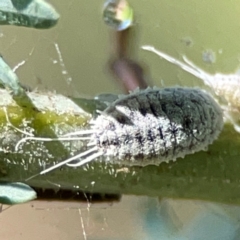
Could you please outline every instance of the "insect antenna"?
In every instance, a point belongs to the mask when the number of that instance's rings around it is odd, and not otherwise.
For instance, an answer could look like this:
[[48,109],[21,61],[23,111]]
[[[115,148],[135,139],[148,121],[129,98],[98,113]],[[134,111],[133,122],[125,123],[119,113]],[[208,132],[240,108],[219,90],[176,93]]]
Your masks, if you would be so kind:
[[72,167],[77,167],[81,166],[86,163],[90,162],[95,159],[101,156],[102,155],[104,155],[100,152],[96,152],[96,153],[91,155],[84,160],[81,161],[81,160],[76,163],[70,164],[72,163],[68,163],[65,165]]
[[72,161],[85,156],[86,155],[91,154],[90,156],[85,159],[84,159],[80,161],[76,164],[68,165],[73,167],[77,166],[81,166],[87,163],[92,161],[95,158],[102,155],[102,153],[100,152],[96,152],[98,153],[92,154],[92,153],[97,151],[99,149],[96,147],[94,147],[86,151],[69,158],[54,165],[44,170],[39,173],[32,176],[26,179],[27,182],[29,180],[36,177],[37,176],[45,174],[51,171],[69,163]]
[[69,136],[82,135],[93,134],[94,132],[94,130],[90,130],[92,129],[88,130],[85,130],[77,131],[65,134],[62,136]]
[[[94,147],[86,151],[76,155],[56,164],[51,167],[48,168],[44,170],[39,173],[41,175],[49,172],[57,168],[59,168],[59,167],[69,163],[72,161],[82,157],[86,155],[91,154],[99,149],[96,147]],[[88,157],[84,160],[80,161],[81,165],[82,165],[86,163],[91,161],[92,160],[91,157],[89,161],[89,157]],[[99,152],[97,153],[101,155],[101,153]],[[79,166],[80,166],[80,165],[78,162]]]
[[[20,132],[28,136],[29,137],[25,137],[18,141],[15,147],[15,151],[17,151],[18,150],[20,145],[25,142],[29,140],[39,141],[43,141],[47,142],[52,141],[64,141],[83,140],[88,140],[88,141],[92,139],[92,137],[91,137],[94,132],[95,131],[90,129],[86,130],[83,130],[77,131],[70,133],[68,133],[56,138],[39,137],[35,137],[32,133],[29,133],[20,129],[16,127],[10,122],[7,111],[6,107],[2,107],[6,117],[6,121],[7,121],[9,125],[19,132]],[[44,170],[39,173],[32,176],[26,179],[25,181],[27,181],[39,175],[42,175],[47,173],[63,165],[67,165],[71,167],[75,167],[84,165],[85,164],[102,155],[102,153],[98,152],[98,148],[95,146],[95,142],[93,141],[86,146],[93,146],[93,147],[86,151],[69,158]],[[71,160],[72,161],[80,158],[86,156],[86,155],[90,155],[84,159],[77,162],[78,163],[70,164]],[[78,137],[73,137],[76,136]]]
[[22,130],[14,126],[9,119],[7,111],[7,108],[5,107],[3,107],[3,111],[4,111],[7,123],[14,129],[19,132],[24,134],[28,136],[33,136],[33,134]]
[[15,147],[15,151],[18,151],[20,145],[25,142],[29,140],[38,141],[48,142],[59,141],[67,141],[84,140],[82,141],[88,140],[88,142],[91,138],[91,135],[87,137],[80,137],[82,136],[76,137],[70,137],[72,136],[82,134],[80,135],[89,134],[87,129],[86,132],[86,134],[84,130],[82,131],[78,131],[77,133],[79,134],[70,133],[72,134],[66,134],[62,136],[55,138],[40,137],[36,137],[32,136],[33,137],[27,137],[23,138],[17,142],[16,146]]
[[211,79],[214,77],[200,69],[194,64],[185,56],[183,56],[183,60],[187,63],[185,64],[178,60],[170,56],[169,55],[158,50],[154,47],[149,45],[145,45],[141,47],[143,48],[141,49],[146,50],[154,53],[160,57],[173,64],[178,66],[185,71],[204,81],[205,84],[211,87],[212,87],[212,83]]
[[[91,134],[95,133],[94,132],[93,130],[85,130],[77,131],[70,133],[68,133],[56,138],[38,137],[36,137],[31,133],[24,131],[18,128],[12,124],[8,116],[7,110],[6,107],[3,107],[3,110],[5,114],[6,120],[11,127],[17,131],[28,136],[29,137],[25,137],[18,141],[16,145],[15,146],[15,151],[18,151],[20,145],[25,142],[29,140],[42,141],[47,141],[45,142],[54,141],[66,141],[83,140],[90,140],[91,138]],[[82,137],[81,135],[88,135],[90,136]],[[70,137],[73,136],[77,136],[75,135],[80,135],[79,137]]]
[[[82,136],[76,137],[69,137],[72,135],[64,135],[61,137],[62,136],[55,138],[39,137],[27,137],[23,138],[17,142],[16,146],[15,147],[15,151],[18,151],[20,145],[25,142],[29,140],[40,141],[50,142],[51,141],[65,141],[82,140],[90,140],[91,138],[91,136],[87,137],[80,137]],[[84,133],[83,133],[80,134],[84,135]],[[80,131],[78,132],[79,134],[80,132]],[[82,131],[83,132],[84,132],[84,130]]]

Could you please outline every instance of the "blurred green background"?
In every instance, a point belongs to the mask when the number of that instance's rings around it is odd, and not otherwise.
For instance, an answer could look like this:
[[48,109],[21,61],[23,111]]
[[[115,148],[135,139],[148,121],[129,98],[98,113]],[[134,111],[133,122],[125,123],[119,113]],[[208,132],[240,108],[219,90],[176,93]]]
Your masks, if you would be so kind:
[[[93,96],[99,93],[106,92],[120,93],[121,89],[112,81],[112,77],[108,72],[106,63],[109,57],[111,46],[111,31],[102,20],[102,8],[104,1],[94,1],[74,0],[64,1],[52,0],[51,3],[62,16],[55,28],[47,30],[39,30],[10,26],[1,26],[0,33],[0,45],[1,53],[9,64],[13,67],[22,61],[27,60],[25,64],[17,69],[17,73],[22,82],[34,88],[53,90],[72,96]],[[185,0],[181,1],[175,0],[171,1],[163,0],[133,0],[129,2],[134,8],[135,21],[132,31],[131,47],[134,53],[133,57],[145,63],[148,67],[154,85],[161,86],[163,79],[165,85],[198,86],[203,86],[202,82],[150,53],[140,50],[141,45],[151,44],[177,58],[184,54],[195,63],[210,73],[221,72],[235,72],[239,66],[240,38],[240,6],[239,1],[190,1]],[[206,51],[215,54],[216,59],[215,63],[207,63],[203,61],[202,53]],[[61,57],[56,50],[56,43],[59,48]]]

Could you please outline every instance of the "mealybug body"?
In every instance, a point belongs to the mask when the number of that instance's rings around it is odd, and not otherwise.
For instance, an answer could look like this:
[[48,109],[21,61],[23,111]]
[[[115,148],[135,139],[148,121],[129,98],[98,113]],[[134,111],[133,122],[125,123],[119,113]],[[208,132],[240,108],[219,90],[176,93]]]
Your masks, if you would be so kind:
[[[68,134],[64,137],[79,136],[79,139],[88,140],[88,150],[55,165],[41,172],[40,174],[48,172],[62,165],[66,164],[69,166],[80,166],[97,158],[103,156],[106,161],[129,165],[137,165],[142,166],[152,164],[157,164],[178,158],[204,149],[216,139],[221,131],[223,126],[223,120],[222,111],[219,106],[209,94],[197,88],[188,88],[175,87],[163,89],[150,88],[133,92],[128,95],[124,95],[114,102],[102,112],[96,119],[91,122],[92,128]],[[77,159],[77,163],[70,162]]]
[[134,92],[116,101],[103,112],[95,121],[93,127],[93,141],[103,155],[110,156],[109,160],[114,157],[121,161],[131,164],[144,165],[150,162],[158,164],[163,161],[172,160],[203,149],[215,139],[221,131],[223,123],[221,110],[214,100],[206,93],[198,89],[175,87],[177,88],[154,89],[150,89]]

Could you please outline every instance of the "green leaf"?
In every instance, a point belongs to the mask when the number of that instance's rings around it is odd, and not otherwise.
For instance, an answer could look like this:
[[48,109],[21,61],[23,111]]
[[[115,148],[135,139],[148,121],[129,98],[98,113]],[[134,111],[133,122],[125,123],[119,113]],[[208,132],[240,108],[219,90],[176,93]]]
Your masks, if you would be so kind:
[[0,2],[0,25],[11,25],[22,26],[27,27],[40,28],[44,29],[52,27],[56,24],[59,18],[59,15],[55,9],[49,4],[42,0],[5,0]]
[[11,91],[13,95],[19,95],[22,90],[21,91],[21,86],[19,80],[17,76],[12,70],[9,66],[4,60],[1,56],[0,59],[0,84],[5,88]]
[[0,203],[5,204],[11,205],[16,204],[23,203],[32,200],[36,198],[36,192],[29,186],[25,184],[18,182],[14,182],[16,183],[0,183]]

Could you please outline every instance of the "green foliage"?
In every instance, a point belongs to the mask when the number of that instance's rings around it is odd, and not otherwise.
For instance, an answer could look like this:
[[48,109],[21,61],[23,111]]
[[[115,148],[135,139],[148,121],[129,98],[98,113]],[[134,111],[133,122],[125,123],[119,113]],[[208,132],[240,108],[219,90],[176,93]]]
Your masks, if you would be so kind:
[[0,183],[0,203],[2,204],[6,204],[10,205],[22,203],[35,199],[37,196],[36,197],[36,192],[29,186],[25,184],[19,182],[7,183],[2,183],[4,182]]
[[0,2],[0,25],[12,25],[28,27],[36,28],[45,29],[52,27],[58,23],[59,15],[55,9],[49,4],[42,0],[5,0]]

